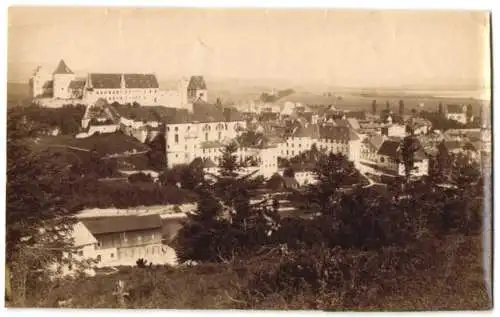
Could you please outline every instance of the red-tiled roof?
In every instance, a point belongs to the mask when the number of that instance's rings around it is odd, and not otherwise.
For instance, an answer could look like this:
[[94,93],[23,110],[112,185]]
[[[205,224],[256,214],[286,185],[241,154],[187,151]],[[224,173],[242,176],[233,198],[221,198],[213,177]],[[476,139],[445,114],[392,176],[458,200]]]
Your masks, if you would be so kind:
[[156,214],[157,215],[135,216],[100,217],[89,219],[82,219],[82,223],[86,226],[93,235],[134,231],[153,229],[159,229],[162,227],[162,223],[160,215]]
[[60,60],[60,61],[57,67],[54,71],[53,74],[74,74],[71,70],[66,64],[64,61],[65,60]]

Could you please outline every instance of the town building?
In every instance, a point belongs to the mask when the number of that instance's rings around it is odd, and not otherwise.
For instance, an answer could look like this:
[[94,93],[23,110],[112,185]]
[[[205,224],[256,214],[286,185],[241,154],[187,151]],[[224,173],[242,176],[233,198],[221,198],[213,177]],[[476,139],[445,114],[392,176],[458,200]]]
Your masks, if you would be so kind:
[[462,104],[448,104],[446,107],[445,116],[447,119],[456,121],[462,124],[466,124],[471,121],[472,121],[473,118],[469,118],[467,114],[467,106]]
[[[405,176],[405,169],[401,152],[401,139],[397,138],[389,138],[383,140],[379,147],[378,145],[380,140],[372,141],[367,141],[370,143],[367,147],[365,143],[365,150],[368,149],[370,153],[365,153],[361,156],[363,157],[359,165],[361,172],[378,175],[395,176]],[[419,148],[414,154],[414,165],[410,175],[417,177],[425,175],[428,175],[429,161],[426,154],[419,145]],[[376,154],[372,155],[375,148]]]
[[79,237],[77,246],[80,248],[76,251],[76,256],[82,259],[94,259],[98,262],[98,266],[116,265],[118,263],[130,263],[133,265],[138,258],[150,259],[162,255],[162,223],[160,215],[154,214],[155,215],[135,216],[127,216],[127,215],[111,217],[82,218],[74,229],[74,236]]
[[210,153],[214,155],[220,153],[220,147],[240,135],[246,128],[246,122],[242,116],[236,111],[228,109],[216,109],[215,105],[211,105],[203,102],[194,103],[194,109],[193,114],[178,115],[170,119],[165,126],[165,134],[168,168],[181,164],[189,164],[196,158],[206,156]]

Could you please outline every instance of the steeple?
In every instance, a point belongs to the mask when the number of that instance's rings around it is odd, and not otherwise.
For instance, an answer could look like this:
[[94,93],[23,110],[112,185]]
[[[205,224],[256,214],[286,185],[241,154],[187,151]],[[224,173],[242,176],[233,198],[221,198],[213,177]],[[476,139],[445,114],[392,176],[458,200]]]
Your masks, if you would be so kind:
[[71,70],[62,59],[61,59],[56,69],[54,70],[53,75],[58,74],[74,74]]

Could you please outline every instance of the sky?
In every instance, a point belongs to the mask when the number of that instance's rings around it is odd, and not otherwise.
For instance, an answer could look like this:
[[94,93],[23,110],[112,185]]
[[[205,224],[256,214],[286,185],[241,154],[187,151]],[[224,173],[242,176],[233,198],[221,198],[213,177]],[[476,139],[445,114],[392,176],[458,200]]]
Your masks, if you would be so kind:
[[78,74],[90,72],[154,72],[162,80],[197,74],[212,78],[287,79],[296,82],[317,82],[341,86],[375,87],[412,85],[483,86],[490,76],[489,25],[488,15],[484,12],[410,11],[368,11],[283,9],[279,10],[249,9],[234,9],[100,8],[10,7],[8,15],[8,81],[27,81],[36,65],[41,65],[52,71],[61,58]]

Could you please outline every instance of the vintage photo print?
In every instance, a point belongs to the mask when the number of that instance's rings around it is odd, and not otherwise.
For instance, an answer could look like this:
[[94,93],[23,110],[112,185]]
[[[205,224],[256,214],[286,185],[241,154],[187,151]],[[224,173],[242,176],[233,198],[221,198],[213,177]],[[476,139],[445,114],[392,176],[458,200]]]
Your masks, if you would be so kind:
[[492,143],[490,13],[485,11],[286,8],[62,7],[11,6],[8,10],[5,247],[5,305],[9,308],[64,308],[385,311],[488,310],[492,308]]

